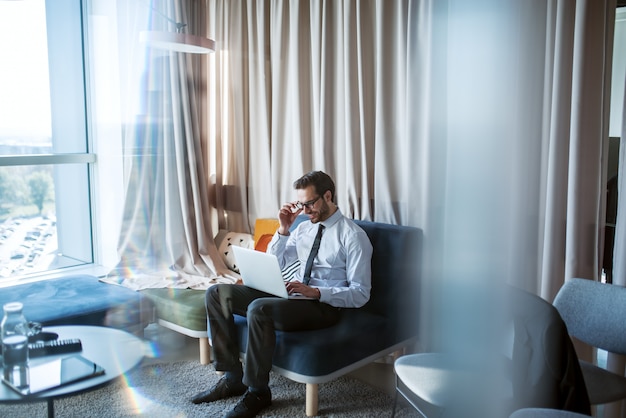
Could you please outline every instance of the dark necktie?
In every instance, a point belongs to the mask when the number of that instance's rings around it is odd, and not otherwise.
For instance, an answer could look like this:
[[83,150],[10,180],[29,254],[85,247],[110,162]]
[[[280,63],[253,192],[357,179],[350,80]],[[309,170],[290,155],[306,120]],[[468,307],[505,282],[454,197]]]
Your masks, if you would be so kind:
[[304,284],[308,285],[310,278],[313,262],[319,250],[322,233],[324,226],[320,222],[317,234],[313,243],[305,268],[304,276],[303,281]]

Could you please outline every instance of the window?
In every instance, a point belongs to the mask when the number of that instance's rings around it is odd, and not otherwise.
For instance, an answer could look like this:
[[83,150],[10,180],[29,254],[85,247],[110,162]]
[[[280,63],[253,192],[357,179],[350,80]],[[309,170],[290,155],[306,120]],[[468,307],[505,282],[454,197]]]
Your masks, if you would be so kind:
[[90,184],[96,159],[88,141],[87,104],[84,50],[83,45],[81,1],[77,0],[31,0],[18,2],[0,2],[0,52],[4,62],[0,69],[0,181],[0,281],[94,262],[94,254]]

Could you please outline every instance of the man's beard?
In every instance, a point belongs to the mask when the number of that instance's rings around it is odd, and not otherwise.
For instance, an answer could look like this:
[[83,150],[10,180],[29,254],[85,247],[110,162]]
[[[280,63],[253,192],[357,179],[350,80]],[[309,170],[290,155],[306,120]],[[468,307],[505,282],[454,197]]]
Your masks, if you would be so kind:
[[326,216],[329,212],[329,208],[328,204],[324,201],[322,201],[322,205],[318,211],[313,213],[313,219],[311,220],[315,219],[314,223],[322,221],[326,219]]

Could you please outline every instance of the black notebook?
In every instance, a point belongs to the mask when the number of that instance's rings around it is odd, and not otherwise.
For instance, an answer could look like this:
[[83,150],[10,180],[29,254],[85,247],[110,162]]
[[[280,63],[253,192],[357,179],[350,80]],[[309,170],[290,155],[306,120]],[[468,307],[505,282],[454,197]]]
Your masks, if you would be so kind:
[[29,366],[29,372],[28,385],[18,386],[21,383],[5,379],[3,374],[2,381],[14,390],[24,396],[32,395],[68,384],[96,376],[103,375],[105,371],[102,367],[80,355],[72,355],[66,357],[58,358],[48,361],[34,364]]

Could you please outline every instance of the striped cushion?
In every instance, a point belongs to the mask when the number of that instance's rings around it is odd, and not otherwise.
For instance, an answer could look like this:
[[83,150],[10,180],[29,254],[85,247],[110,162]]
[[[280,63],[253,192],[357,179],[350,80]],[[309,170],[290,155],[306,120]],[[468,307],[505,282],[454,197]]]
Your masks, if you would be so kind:
[[282,270],[283,279],[286,281],[290,281],[294,279],[296,275],[300,268],[300,262],[301,261],[297,260],[292,263],[284,268]]

